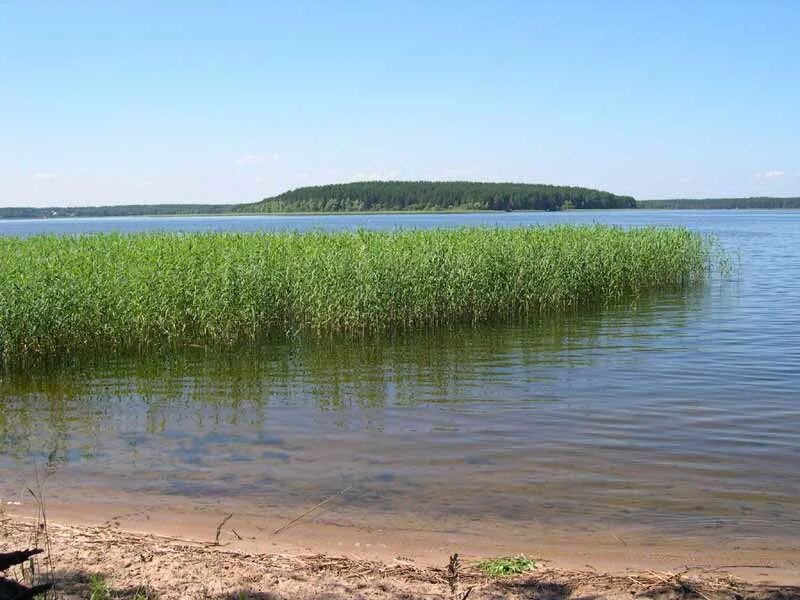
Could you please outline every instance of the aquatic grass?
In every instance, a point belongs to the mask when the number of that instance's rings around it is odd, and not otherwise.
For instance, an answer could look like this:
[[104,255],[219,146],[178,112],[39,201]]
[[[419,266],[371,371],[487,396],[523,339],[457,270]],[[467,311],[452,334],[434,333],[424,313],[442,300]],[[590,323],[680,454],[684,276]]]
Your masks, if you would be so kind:
[[345,333],[359,335],[460,323],[476,323],[569,310],[594,303],[611,302],[648,290],[683,287],[705,278],[712,250],[708,239],[684,229],[555,226],[511,229],[470,228],[439,230],[282,233],[193,233],[99,234],[71,236],[0,237],[0,360],[7,369],[42,361],[61,361],[86,352],[144,351],[157,346],[231,344],[278,335]]

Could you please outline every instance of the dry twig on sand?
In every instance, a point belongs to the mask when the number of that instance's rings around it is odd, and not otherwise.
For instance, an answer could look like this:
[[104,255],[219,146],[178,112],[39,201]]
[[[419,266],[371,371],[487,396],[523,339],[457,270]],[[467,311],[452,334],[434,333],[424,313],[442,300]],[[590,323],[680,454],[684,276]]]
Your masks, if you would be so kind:
[[347,491],[351,490],[354,486],[349,486],[330,496],[299,515],[283,526],[273,531],[272,535],[277,535],[312,513],[329,503],[338,497],[344,495]]
[[227,521],[231,519],[234,515],[234,513],[230,513],[219,523],[216,530],[215,539],[214,545],[219,545],[219,538],[223,527]]

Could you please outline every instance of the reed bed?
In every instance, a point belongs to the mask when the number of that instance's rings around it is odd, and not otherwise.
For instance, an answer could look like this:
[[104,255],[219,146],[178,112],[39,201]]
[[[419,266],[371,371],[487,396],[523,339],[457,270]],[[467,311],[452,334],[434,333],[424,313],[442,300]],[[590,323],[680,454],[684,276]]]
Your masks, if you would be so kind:
[[582,305],[611,301],[652,289],[683,287],[706,277],[710,254],[709,240],[683,229],[556,226],[513,229],[470,228],[441,230],[280,233],[162,233],[0,238],[0,361],[6,368],[36,361],[60,361],[80,353],[147,349],[155,346],[189,344],[229,344],[259,339],[271,333],[366,334],[463,322],[474,323],[571,309]]

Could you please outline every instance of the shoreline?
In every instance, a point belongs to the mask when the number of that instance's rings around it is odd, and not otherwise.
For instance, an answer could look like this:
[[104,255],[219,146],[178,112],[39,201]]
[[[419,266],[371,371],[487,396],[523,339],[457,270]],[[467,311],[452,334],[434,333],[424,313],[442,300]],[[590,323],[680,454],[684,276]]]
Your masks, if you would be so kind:
[[705,206],[687,207],[651,207],[646,204],[653,201],[640,201],[642,205],[631,208],[617,208],[565,209],[554,211],[531,209],[500,210],[482,209],[420,210],[333,211],[252,212],[167,213],[161,214],[156,213],[111,215],[66,215],[30,217],[0,216],[0,222],[25,221],[90,220],[155,219],[170,219],[175,218],[184,219],[221,217],[225,218],[234,217],[248,218],[255,217],[334,217],[361,216],[444,215],[499,214],[529,213],[542,214],[577,213],[604,213],[620,211],[630,212],[653,211],[714,211],[718,212],[751,211],[800,211],[800,207],[746,207],[742,208],[730,207],[722,208]]
[[[477,571],[474,558],[462,554],[461,565],[455,575],[447,569],[449,554],[445,553],[435,562],[418,561],[416,557],[399,555],[381,560],[339,552],[289,551],[281,547],[268,551],[246,550],[229,541],[173,536],[134,532],[112,526],[94,526],[67,524],[49,517],[47,533],[59,597],[65,600],[87,597],[91,586],[102,580],[112,598],[143,598],[165,600],[181,598],[250,598],[254,599],[323,598],[330,600],[349,598],[414,598],[487,600],[491,598],[539,598],[602,597],[606,598],[655,597],[663,600],[674,598],[784,600],[800,598],[800,581],[782,581],[778,578],[759,579],[738,575],[732,567],[687,566],[676,570],[648,570],[621,568],[613,572],[587,566],[569,570],[537,557],[535,570],[515,577],[492,579]],[[39,543],[45,540],[34,519],[7,515],[0,525],[0,552],[29,546],[39,530]]]
[[[529,575],[549,584],[558,581],[578,595],[597,595],[599,584],[612,586],[602,594],[628,598],[645,590],[639,583],[680,574],[715,588],[721,578],[736,582],[736,592],[713,597],[800,598],[800,545],[790,539],[760,538],[725,539],[605,526],[590,529],[584,524],[569,528],[546,524],[523,524],[489,520],[463,521],[455,518],[440,522],[357,510],[336,501],[316,509],[320,503],[263,510],[237,502],[214,502],[203,505],[186,498],[146,497],[147,504],[117,497],[102,501],[46,502],[46,512],[56,570],[72,574],[75,586],[85,585],[90,573],[101,573],[115,589],[129,589],[135,584],[152,587],[158,598],[239,598],[219,594],[227,588],[245,589],[256,598],[389,598],[394,597],[455,598],[441,582],[441,574],[451,555],[458,553],[471,583],[479,586],[469,598],[497,598],[497,583],[475,572],[474,565],[483,558],[524,555],[534,560],[540,568]],[[39,505],[25,500],[21,503],[4,501],[0,515],[0,552],[30,547],[34,525],[40,518]],[[339,596],[329,594],[350,582],[348,573],[362,572],[356,579],[369,586],[370,593],[357,597],[352,590]],[[148,554],[165,557],[159,563],[138,565],[136,557]],[[335,565],[320,581],[320,564]],[[276,577],[290,587],[271,588]],[[305,581],[286,574],[297,569]],[[528,597],[519,589],[507,597]],[[210,596],[198,582],[206,578]],[[176,590],[192,588],[190,595],[182,595]],[[260,579],[251,582],[256,564]],[[770,595],[778,588],[782,596]],[[198,581],[194,572],[205,574]],[[219,562],[229,565],[220,571]],[[392,593],[379,590],[385,585]]]
[[245,212],[220,212],[198,213],[190,212],[129,214],[111,215],[81,215],[27,216],[20,217],[12,216],[0,216],[0,222],[7,221],[34,221],[67,220],[102,220],[178,218],[183,219],[225,217],[304,217],[370,216],[425,215],[455,215],[524,213],[547,214],[570,213],[587,213],[618,211],[637,211],[637,207],[632,208],[602,208],[549,210],[533,209],[501,210],[497,209],[465,209],[417,210],[413,209],[401,210],[325,211]]

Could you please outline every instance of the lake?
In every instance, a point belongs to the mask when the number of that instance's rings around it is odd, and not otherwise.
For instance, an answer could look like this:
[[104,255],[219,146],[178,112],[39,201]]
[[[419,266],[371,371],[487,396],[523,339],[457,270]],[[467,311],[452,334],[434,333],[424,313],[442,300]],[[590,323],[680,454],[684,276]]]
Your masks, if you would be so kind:
[[633,211],[542,213],[135,218],[0,221],[0,235],[65,234],[104,231],[283,230],[483,226],[512,227],[553,223],[683,226],[716,236],[738,264],[730,276],[715,275],[703,288],[650,295],[613,306],[530,322],[453,328],[365,341],[283,339],[260,347],[212,354],[197,348],[177,355],[103,361],[50,372],[7,377],[0,382],[0,470],[0,498],[19,498],[37,473],[48,473],[49,496],[76,503],[86,498],[169,498],[188,505],[234,505],[250,513],[311,504],[341,491],[350,515],[449,523],[455,529],[476,523],[531,524],[557,529],[605,525],[701,536],[711,545],[730,539],[798,539],[800,525],[800,211]]

